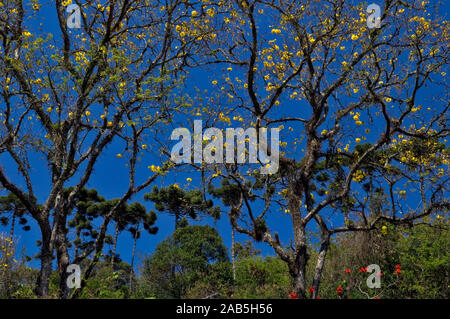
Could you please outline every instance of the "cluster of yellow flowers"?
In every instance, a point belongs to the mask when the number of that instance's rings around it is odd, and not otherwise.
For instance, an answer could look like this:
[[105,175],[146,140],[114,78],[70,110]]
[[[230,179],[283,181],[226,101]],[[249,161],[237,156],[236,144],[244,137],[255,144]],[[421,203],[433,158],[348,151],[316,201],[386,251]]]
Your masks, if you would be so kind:
[[220,112],[219,115],[219,119],[220,121],[228,123],[230,125],[231,125],[231,121],[229,116],[224,116],[226,115],[222,112]]
[[[430,168],[436,167],[436,165],[449,165],[449,154],[444,150],[440,150],[439,143],[431,139],[424,141],[421,147],[426,149],[426,151],[417,152],[417,146],[415,146],[414,139],[408,138],[401,134],[396,138],[392,139],[390,146],[393,150],[397,150],[401,153],[400,161],[405,164],[418,164],[431,165]],[[425,127],[421,127],[421,128],[417,130],[412,130],[418,133],[422,133],[425,131]],[[434,130],[429,130],[426,134],[431,135],[437,131]],[[445,144],[448,140],[444,140]]]
[[42,79],[38,78],[34,80],[31,79],[29,80],[30,84],[35,84],[42,85]]
[[[202,6],[206,13],[206,15],[201,16],[198,11],[194,10],[190,13],[191,18],[189,22],[183,22],[180,24],[175,25],[175,30],[178,34],[182,42],[186,42],[184,38],[188,36],[199,41],[206,39],[215,39],[217,36],[217,34],[213,32],[209,25],[211,22],[210,18],[214,17],[216,13],[216,9],[214,7],[208,8],[206,6]],[[163,12],[166,8],[164,6],[159,9]]]
[[212,176],[212,178],[218,177],[221,173],[221,170],[217,170],[216,173],[215,172]]
[[361,182],[367,175],[366,173],[361,170],[357,170],[353,175],[353,181],[356,182]]
[[152,165],[147,167],[153,172],[157,173],[161,173],[162,172],[162,168],[161,170],[160,166],[158,166]]
[[75,53],[75,61],[80,62],[84,62],[82,63],[87,64],[89,63],[89,59],[85,57],[85,52],[80,51]]
[[13,258],[14,254],[14,242],[8,237],[2,234],[0,234],[0,271],[2,268],[6,268],[12,263],[18,263],[16,262],[18,261]]
[[355,124],[361,126],[359,125],[364,125],[364,122],[363,122],[359,119],[360,115],[359,111],[358,113],[357,111],[355,115],[354,113],[353,119],[355,122]]

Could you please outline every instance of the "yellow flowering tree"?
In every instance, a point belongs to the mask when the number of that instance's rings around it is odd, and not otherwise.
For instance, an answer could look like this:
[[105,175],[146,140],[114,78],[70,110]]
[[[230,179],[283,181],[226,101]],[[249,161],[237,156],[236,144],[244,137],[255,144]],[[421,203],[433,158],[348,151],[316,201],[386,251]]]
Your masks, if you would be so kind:
[[[448,66],[449,23],[436,14],[439,4],[426,1],[384,1],[380,28],[368,29],[366,6],[340,1],[278,1],[266,2],[254,0],[210,4],[221,7],[221,15],[216,18],[219,29],[214,47],[206,47],[209,62],[223,65],[223,80],[214,79],[209,94],[225,98],[230,111],[220,117],[232,117],[234,113],[245,119],[245,123],[257,128],[278,125],[282,130],[280,167],[277,174],[261,175],[253,167],[230,164],[219,165],[211,179],[223,179],[236,186],[227,190],[221,185],[218,197],[227,198],[234,194],[230,210],[230,220],[236,230],[257,240],[267,242],[288,266],[293,282],[293,293],[305,299],[310,285],[313,299],[318,295],[321,275],[331,237],[336,234],[353,231],[387,231],[383,224],[411,224],[425,216],[438,212],[445,213],[448,209],[448,170],[447,123],[448,105],[444,71]],[[282,243],[277,232],[269,226],[271,212],[278,211],[290,218],[289,243]],[[313,245],[306,235],[314,223],[319,231],[319,249],[311,278],[306,277],[306,266],[311,263],[309,251]],[[417,190],[422,196],[408,196],[405,188]]]
[[[65,283],[66,269],[70,261],[66,237],[67,212],[72,211],[77,193],[90,181],[93,171],[101,162],[108,146],[115,143],[123,148],[120,157],[128,171],[129,179],[126,189],[106,215],[91,253],[94,265],[101,254],[108,224],[120,206],[132,196],[151,184],[162,171],[146,172],[145,179],[135,180],[139,159],[147,149],[144,139],[152,134],[154,128],[168,122],[181,103],[173,100],[174,96],[167,94],[179,86],[181,79],[177,74],[186,63],[193,42],[176,42],[174,35],[175,23],[192,19],[183,15],[184,1],[172,1],[168,7],[165,1],[89,1],[79,6],[81,22],[80,29],[68,28],[66,8],[76,2],[56,0],[44,14],[51,15],[59,22],[58,29],[54,34],[45,32],[29,21],[43,18],[40,4],[35,0],[31,5],[22,1],[3,1],[0,10],[1,19],[0,24],[0,77],[2,81],[0,111],[0,158],[9,159],[17,166],[18,174],[9,174],[0,166],[0,185],[19,199],[31,217],[35,219],[41,231],[41,268],[36,290],[39,296],[47,296],[53,256],[56,251],[61,287],[60,295],[67,298],[68,292]],[[49,190],[41,207],[32,200],[37,189],[33,182],[33,173],[37,170],[47,171]],[[73,188],[64,202],[63,191],[69,180]],[[33,161],[38,153],[43,161]]]

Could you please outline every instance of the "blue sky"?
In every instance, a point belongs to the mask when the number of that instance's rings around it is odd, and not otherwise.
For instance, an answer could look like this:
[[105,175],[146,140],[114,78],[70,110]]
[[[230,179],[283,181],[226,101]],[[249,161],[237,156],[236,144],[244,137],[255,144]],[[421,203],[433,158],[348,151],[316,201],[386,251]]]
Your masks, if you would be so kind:
[[[100,195],[108,199],[120,197],[127,188],[128,172],[124,164],[124,159],[118,159],[115,155],[123,150],[119,142],[111,145],[101,157],[96,166],[92,177],[86,187],[98,189]],[[159,232],[155,235],[150,235],[143,233],[137,244],[138,258],[151,253],[157,244],[171,234],[174,229],[174,219],[169,215],[159,212],[156,224],[159,228]],[[49,190],[49,172],[45,162],[39,154],[32,157],[32,178],[38,200],[41,204],[47,198]],[[28,26],[32,29],[40,27],[45,32],[59,33],[59,28],[52,1],[46,1],[41,11],[41,17]],[[38,248],[35,244],[36,240],[40,239],[40,233],[36,224],[32,219],[28,218],[31,228],[29,232],[18,232],[19,240],[19,251],[25,247],[27,255],[37,254]],[[275,231],[279,231],[281,241],[287,246],[291,237],[292,228],[289,216],[278,213],[273,213],[270,218],[269,227]],[[203,90],[209,88],[211,79],[222,77],[222,68],[192,72],[187,82]],[[176,174],[169,174],[163,178],[158,179],[154,185],[169,185],[175,182],[182,187],[190,187],[185,179],[191,176],[193,185],[199,185],[199,172],[180,172]],[[211,218],[205,218],[200,221],[191,222],[191,224],[207,224],[216,226],[223,238],[225,245],[229,248],[231,241],[231,230],[226,213],[215,224]],[[125,232],[120,235],[118,245],[118,252],[123,260],[129,262],[131,257],[131,248],[133,243],[130,234]],[[149,173],[148,166],[154,163],[159,166],[159,159],[148,152],[144,157],[138,168],[138,181],[144,181]],[[304,115],[301,110],[308,110],[302,102],[281,101],[286,113]],[[9,177],[14,180],[18,179],[17,168],[8,157],[2,155],[0,159]],[[149,209],[153,209],[153,204],[143,201],[143,191],[133,197],[130,202],[139,201]],[[266,243],[256,244],[257,248],[262,249],[264,255],[275,253]],[[427,96],[421,97],[424,102],[428,96],[440,93],[432,88],[427,91]],[[249,240],[247,236],[237,234],[236,241]],[[30,263],[35,267],[39,267],[39,260],[35,260]],[[156,144],[151,140],[145,141],[150,147]],[[372,134],[376,137],[377,131],[374,127]],[[0,231],[9,231],[7,226]],[[145,191],[150,191],[152,185]]]

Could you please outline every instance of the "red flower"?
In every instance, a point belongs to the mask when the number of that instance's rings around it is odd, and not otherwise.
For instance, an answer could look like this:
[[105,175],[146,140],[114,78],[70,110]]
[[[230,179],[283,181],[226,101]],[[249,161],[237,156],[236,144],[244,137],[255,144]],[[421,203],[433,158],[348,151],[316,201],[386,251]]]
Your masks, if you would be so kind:
[[401,271],[398,267],[395,272],[396,275],[401,274]]
[[342,294],[344,289],[343,289],[341,285],[339,285],[336,290],[336,294]]
[[402,267],[398,264],[394,267],[397,269],[401,269]]
[[290,299],[299,299],[299,295],[294,293],[295,292],[291,292],[289,296]]
[[317,299],[321,299],[318,295],[316,298]]
[[345,271],[347,273],[351,273],[351,270],[347,268]]
[[382,299],[380,297],[376,297],[373,299]]
[[367,267],[361,267],[360,270],[360,272],[367,272]]
[[314,292],[314,289],[311,285],[309,288],[309,292],[312,293]]

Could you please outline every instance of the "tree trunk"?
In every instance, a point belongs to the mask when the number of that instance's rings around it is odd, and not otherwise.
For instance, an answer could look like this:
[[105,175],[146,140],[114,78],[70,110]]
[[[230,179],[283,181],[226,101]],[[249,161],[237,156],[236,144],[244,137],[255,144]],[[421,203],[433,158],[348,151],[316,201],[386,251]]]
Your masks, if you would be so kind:
[[16,215],[16,214],[17,213],[13,212],[12,219],[11,218],[11,222],[10,237],[9,235],[11,242],[13,239],[15,227]]
[[231,233],[231,242],[232,240],[231,247],[231,251],[232,267],[233,277],[233,281],[236,281],[236,268],[235,251],[235,230],[233,226],[231,225],[232,230]]
[[291,216],[293,225],[294,239],[295,249],[292,261],[291,261],[289,266],[291,275],[293,279],[293,292],[299,296],[299,298],[304,299],[306,298],[306,266],[308,261],[306,231],[306,224],[302,219],[300,213],[299,200],[301,199],[296,195],[295,182],[292,186],[288,196],[289,204],[289,208],[291,212]]
[[70,293],[69,288],[67,285],[67,279],[68,277],[67,268],[69,264],[69,257],[66,239],[65,218],[63,223],[62,221],[58,226],[56,241],[57,245],[56,249],[57,251],[58,268],[60,280],[59,295],[60,299],[67,299]]
[[179,229],[178,228],[179,221],[180,217],[180,214],[176,213],[175,214],[175,230]]
[[67,272],[67,268],[69,265],[69,257],[67,249],[67,246],[63,244],[59,245],[58,244],[57,252],[58,264],[59,264],[58,268],[60,280],[60,284],[59,297],[62,299],[66,299],[69,297],[70,293],[69,288],[67,285],[67,279],[69,274]]
[[41,263],[41,267],[39,275],[37,280],[36,293],[39,297],[47,297],[49,293],[49,282],[52,269],[53,250],[51,246],[51,231],[50,226],[47,221],[40,220],[39,225],[41,230],[42,238],[41,251],[40,255]]
[[312,288],[313,287],[312,299],[316,299],[318,295],[321,277],[326,256],[329,246],[329,238],[327,235],[327,237],[323,239],[320,247],[319,254],[317,259],[317,263],[315,269]]
[[116,254],[117,243],[118,239],[119,231],[119,226],[117,222],[116,224],[115,235],[114,237],[113,248],[111,260],[111,265],[114,271],[114,266]]
[[131,267],[129,279],[130,290],[130,294],[132,293],[133,285],[132,286],[133,282],[134,266],[135,251],[136,249],[137,236],[139,229],[139,224],[134,235],[134,241],[133,245],[131,263]]
[[80,240],[81,228],[80,230],[77,226],[76,237],[75,252],[74,256],[74,260],[76,260],[78,258],[79,254],[79,248],[78,243]]
[[54,231],[54,242],[56,251],[59,277],[60,281],[59,286],[59,298],[63,299],[67,299],[70,293],[69,288],[67,284],[67,280],[68,276],[67,269],[70,259],[68,251],[67,242],[67,230],[66,226],[67,220],[66,210],[64,205],[63,196],[58,194],[56,201],[54,216],[53,233]]
[[294,293],[298,294],[300,299],[306,299],[306,266],[308,258],[307,253],[307,249],[306,245],[302,245],[297,248],[294,263],[291,267],[291,274],[294,280],[293,285],[293,289]]

